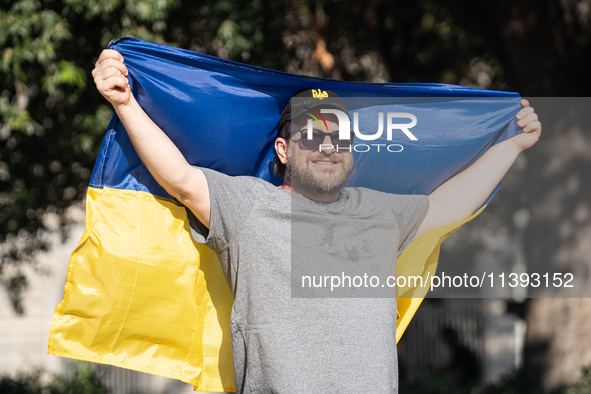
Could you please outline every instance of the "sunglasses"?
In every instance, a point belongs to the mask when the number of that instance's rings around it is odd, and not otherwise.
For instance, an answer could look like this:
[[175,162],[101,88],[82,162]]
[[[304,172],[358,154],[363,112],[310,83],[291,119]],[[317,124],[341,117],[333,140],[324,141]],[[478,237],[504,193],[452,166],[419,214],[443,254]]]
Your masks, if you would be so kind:
[[349,150],[353,142],[354,137],[354,133],[351,132],[349,139],[339,139],[339,132],[327,133],[314,129],[312,131],[312,137],[310,140],[308,137],[308,128],[304,128],[291,133],[291,137],[299,132],[301,137],[300,140],[304,147],[310,149],[314,149],[318,148],[324,141],[326,136],[329,136],[332,144],[335,149],[342,149]]

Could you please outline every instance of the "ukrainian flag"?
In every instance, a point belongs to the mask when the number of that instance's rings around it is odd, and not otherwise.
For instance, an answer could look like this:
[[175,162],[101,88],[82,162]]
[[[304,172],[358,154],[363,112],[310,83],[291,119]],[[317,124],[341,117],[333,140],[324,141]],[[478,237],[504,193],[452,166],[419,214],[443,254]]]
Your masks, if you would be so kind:
[[[113,365],[177,379],[192,384],[200,391],[235,391],[229,326],[232,297],[214,252],[192,240],[185,208],[158,185],[136,154],[120,121],[114,116],[107,131],[91,178],[86,201],[86,229],[70,260],[64,298],[55,311],[49,342],[49,354]],[[469,165],[491,146],[520,132],[514,118],[520,107],[518,94],[436,84],[382,84],[356,83],[294,75],[250,66],[180,49],[124,37],[109,46],[124,55],[134,96],[146,112],[169,136],[191,164],[207,167],[231,175],[253,175],[277,184],[282,181],[272,174],[273,143],[280,114],[293,92],[308,87],[332,91],[344,98],[374,97],[391,100],[407,113],[410,107],[420,121],[413,130],[419,141],[404,141],[404,153],[356,157],[356,167],[348,186],[364,186],[388,192],[428,194],[439,185]],[[440,243],[471,217],[462,222],[438,228],[414,241],[398,259],[398,275],[433,275],[436,269]],[[399,317],[397,333],[399,339],[423,298],[427,289],[399,289]],[[368,101],[351,99],[350,110],[367,109]],[[384,183],[384,171],[392,173]]]

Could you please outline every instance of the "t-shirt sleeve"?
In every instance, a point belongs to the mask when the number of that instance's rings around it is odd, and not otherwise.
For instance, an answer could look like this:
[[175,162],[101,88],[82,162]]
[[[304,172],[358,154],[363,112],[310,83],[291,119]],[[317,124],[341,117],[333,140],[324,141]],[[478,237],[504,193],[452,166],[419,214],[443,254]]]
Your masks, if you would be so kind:
[[198,242],[206,245],[219,255],[224,253],[230,244],[238,238],[245,225],[254,205],[254,198],[251,188],[251,180],[247,177],[233,177],[205,168],[201,168],[207,180],[210,198],[210,226],[208,230],[187,207],[187,213],[193,238]]
[[399,226],[399,236],[398,255],[400,255],[404,250],[414,239],[416,233],[423,221],[429,208],[429,200],[427,196],[423,195],[396,195],[396,200],[393,206],[394,214]]

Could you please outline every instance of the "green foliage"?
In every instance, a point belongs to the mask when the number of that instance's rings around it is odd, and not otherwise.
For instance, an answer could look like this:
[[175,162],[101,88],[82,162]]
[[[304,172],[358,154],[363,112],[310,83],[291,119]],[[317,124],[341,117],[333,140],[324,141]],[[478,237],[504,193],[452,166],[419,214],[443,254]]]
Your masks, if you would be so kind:
[[520,370],[503,378],[502,380],[494,384],[489,385],[481,390],[478,394],[542,394],[542,391],[536,388],[534,384],[530,381],[530,377],[525,374],[523,370]]
[[34,374],[20,375],[13,379],[5,376],[0,378],[0,392],[10,394],[42,394],[42,386],[39,380],[39,373],[32,373]]
[[478,394],[480,389],[476,386],[469,386],[460,384],[455,378],[448,374],[428,368],[422,371],[421,376],[411,382],[401,383],[399,389],[400,394]]
[[68,378],[62,375],[55,375],[50,383],[46,384],[42,384],[41,371],[36,371],[29,374],[19,374],[15,379],[7,376],[0,377],[0,393],[7,394],[106,394],[109,392],[91,365],[87,363],[76,363],[73,376]]
[[73,376],[69,378],[62,375],[56,375],[51,383],[47,386],[46,391],[50,394],[107,394],[109,391],[102,382],[96,371],[90,363],[76,363]]
[[283,2],[257,0],[251,1],[206,0],[198,3],[184,2],[182,6],[172,12],[170,16],[171,26],[164,34],[168,41],[177,43],[181,46],[195,51],[208,53],[224,58],[246,62],[250,64],[281,70],[286,69],[283,61],[284,50],[282,42],[282,37],[285,27],[283,19],[292,6],[293,1]]
[[562,390],[559,394],[586,394],[591,393],[591,368],[587,368],[583,370],[583,375],[579,381],[573,386],[569,388]]

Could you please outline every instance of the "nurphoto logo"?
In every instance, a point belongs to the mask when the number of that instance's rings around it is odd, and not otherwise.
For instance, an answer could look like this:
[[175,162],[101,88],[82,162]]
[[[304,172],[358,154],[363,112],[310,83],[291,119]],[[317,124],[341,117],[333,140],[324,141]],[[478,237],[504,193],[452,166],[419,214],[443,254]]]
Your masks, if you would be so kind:
[[[386,120],[386,141],[392,141],[395,131],[401,132],[409,139],[414,141],[419,139],[409,130],[417,125],[417,117],[411,113],[403,112],[387,112],[385,117],[383,112],[378,112],[378,130],[372,134],[365,134],[360,131],[359,124],[359,112],[353,112],[353,131],[356,138],[363,141],[374,141],[382,137],[384,130],[384,117]],[[339,140],[351,140],[351,124],[349,116],[341,110],[331,108],[329,109],[321,109],[320,113],[313,111],[317,116],[307,111],[307,114],[312,118],[308,120],[305,138],[312,140],[314,131],[313,127],[314,121],[322,128],[322,123],[326,124],[326,122],[321,114],[333,114],[337,117],[339,126]],[[347,150],[361,153],[371,151],[373,146],[379,153],[381,147],[385,151],[397,153],[402,152],[404,148],[401,144],[366,144],[362,143],[342,146],[330,144],[319,144],[318,151],[334,149],[337,151]],[[403,123],[394,123],[394,119],[407,119],[411,122]],[[321,90],[317,94],[314,90],[312,95],[319,95],[319,98],[328,96],[323,96]]]

